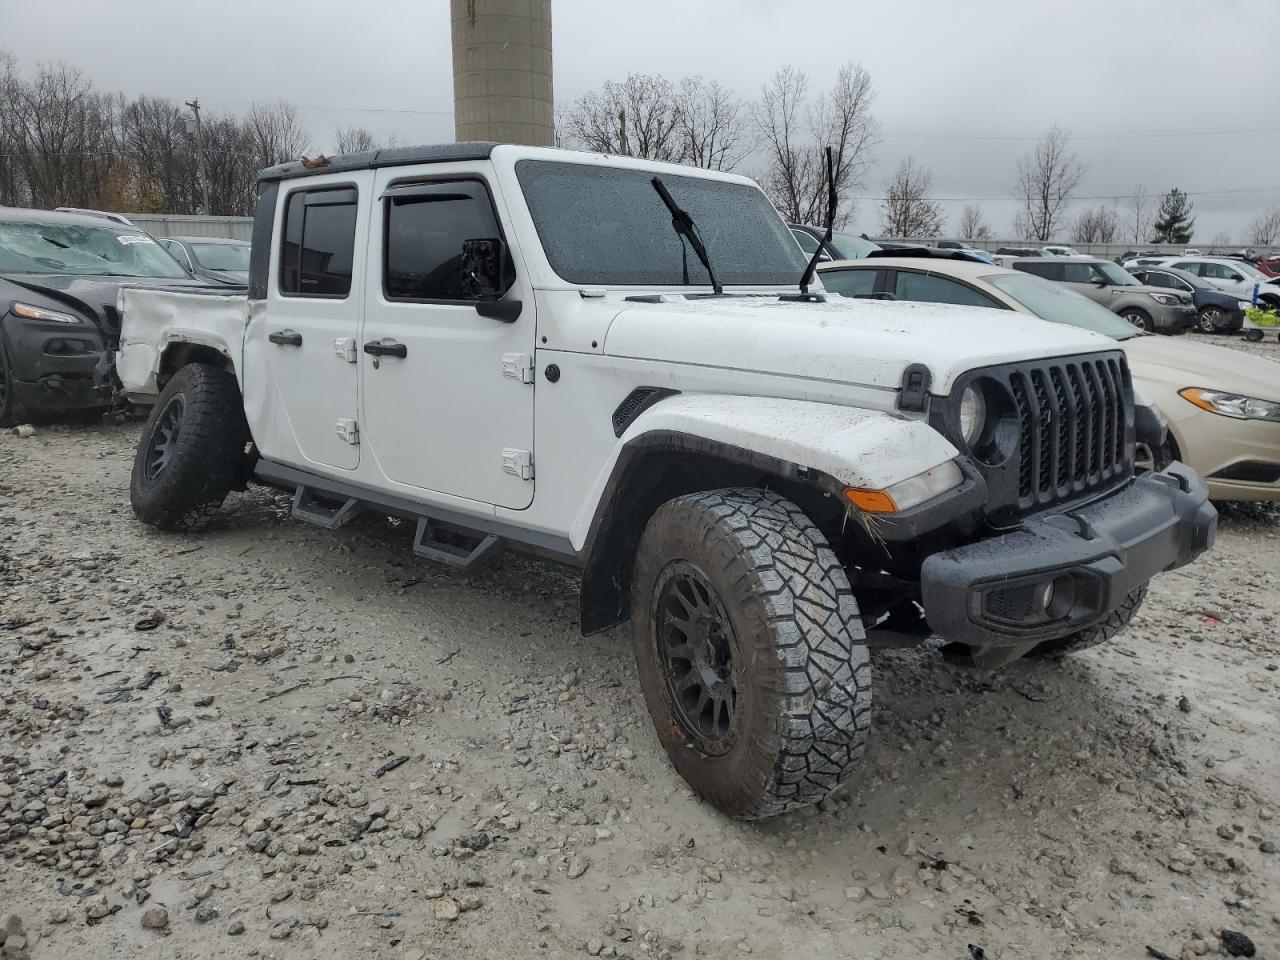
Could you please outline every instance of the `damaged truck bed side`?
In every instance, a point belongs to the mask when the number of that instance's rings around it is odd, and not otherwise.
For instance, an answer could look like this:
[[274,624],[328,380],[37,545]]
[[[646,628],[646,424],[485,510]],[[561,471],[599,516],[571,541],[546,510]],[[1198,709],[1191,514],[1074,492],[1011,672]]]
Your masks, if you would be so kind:
[[582,629],[591,633],[629,620],[642,685],[659,737],[676,767],[706,800],[737,818],[767,817],[823,798],[854,771],[870,725],[870,644],[909,645],[939,634],[960,654],[991,667],[1019,656],[1056,657],[1107,639],[1133,616],[1153,575],[1188,562],[1211,545],[1217,520],[1199,476],[1182,465],[1135,477],[1133,392],[1124,357],[1106,338],[1001,311],[850,299],[795,287],[810,273],[786,227],[756,185],[742,177],[624,158],[483,143],[383,150],[267,169],[260,178],[248,297],[123,290],[119,375],[131,397],[155,404],[138,449],[130,494],[140,519],[167,530],[203,525],[228,493],[251,479],[292,490],[296,518],[334,528],[367,509],[416,520],[415,552],[465,572],[513,547],[580,566]]

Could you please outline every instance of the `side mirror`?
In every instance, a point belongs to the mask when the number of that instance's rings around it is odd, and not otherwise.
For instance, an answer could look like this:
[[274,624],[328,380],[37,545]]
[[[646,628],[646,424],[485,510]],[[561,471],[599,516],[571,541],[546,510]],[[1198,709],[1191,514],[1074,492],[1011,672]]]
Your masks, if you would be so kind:
[[507,266],[509,259],[506,246],[502,240],[497,238],[463,240],[462,249],[461,282],[467,298],[482,301],[499,300],[510,288],[513,282]]
[[520,301],[510,301],[502,299],[514,284],[514,272],[506,244],[499,238],[467,239],[462,243],[461,283],[466,299],[474,300],[477,314],[506,323],[514,323],[520,316],[522,305]]
[[1093,284],[1099,287],[1103,287],[1109,285],[1110,281],[1105,277],[1095,277],[1092,281]]

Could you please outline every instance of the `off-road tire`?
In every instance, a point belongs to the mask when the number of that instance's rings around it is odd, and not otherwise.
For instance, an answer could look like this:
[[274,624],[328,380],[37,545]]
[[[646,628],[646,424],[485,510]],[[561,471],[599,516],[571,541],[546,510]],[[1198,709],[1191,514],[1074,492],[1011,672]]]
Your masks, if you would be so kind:
[[[195,363],[183,367],[171,378],[151,412],[140,439],[132,471],[130,493],[134,513],[146,524],[167,531],[195,531],[203,528],[223,502],[228,492],[238,486],[248,435],[239,389],[234,374],[207,364]],[[167,461],[160,467],[148,466],[170,417],[174,415],[177,427]]]
[[[649,521],[639,545],[631,592],[633,636],[642,688],[660,740],[674,766],[701,797],[727,815],[744,820],[768,818],[824,799],[853,772],[867,740],[871,706],[871,667],[859,611],[845,572],[822,534],[796,504],[764,489],[720,489],[680,497],[663,504]],[[708,753],[707,741],[691,730],[673,698],[664,652],[664,613],[658,609],[675,570],[692,570],[705,577],[731,628],[729,672],[734,689],[732,719],[717,751]]]
[[1091,628],[1058,639],[1043,642],[1025,655],[1025,659],[1055,660],[1087,649],[1110,639],[1124,629],[1141,606],[1147,594],[1148,585],[1144,584],[1127,594],[1119,606],[1112,610],[1103,622]]
[[28,412],[17,399],[14,374],[3,339],[2,333],[0,333],[0,427],[10,427],[22,423]]

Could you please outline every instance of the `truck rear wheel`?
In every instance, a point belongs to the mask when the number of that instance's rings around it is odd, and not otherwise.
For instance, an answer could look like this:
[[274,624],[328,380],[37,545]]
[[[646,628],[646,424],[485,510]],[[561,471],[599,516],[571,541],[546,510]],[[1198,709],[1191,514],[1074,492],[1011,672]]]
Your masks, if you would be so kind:
[[844,571],[822,534],[793,502],[761,489],[726,489],[681,496],[662,505],[650,520],[641,539],[632,584],[633,637],[642,687],[657,733],[674,766],[700,796],[729,816],[746,820],[772,816],[822,800],[852,773],[866,743],[871,709],[871,668],[859,611]]
[[206,364],[194,363],[183,367],[170,379],[146,423],[135,455],[130,490],[134,513],[144,522],[161,530],[190,531],[201,529],[223,502],[228,491],[238,486],[248,433],[237,382],[233,374]]
[[1025,655],[1025,659],[1058,659],[1087,649],[1110,639],[1124,629],[1141,606],[1148,591],[1148,585],[1144,584],[1126,595],[1120,605],[1111,611],[1106,620],[1095,626],[1061,638],[1042,642]]

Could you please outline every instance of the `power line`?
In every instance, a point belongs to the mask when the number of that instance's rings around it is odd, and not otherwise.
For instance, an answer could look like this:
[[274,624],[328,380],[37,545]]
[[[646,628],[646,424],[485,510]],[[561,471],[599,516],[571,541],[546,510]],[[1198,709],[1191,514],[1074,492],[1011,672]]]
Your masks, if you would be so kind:
[[[1256,187],[1193,191],[1179,191],[1188,196],[1197,196],[1258,193],[1280,190],[1280,186],[1269,186],[1267,187]],[[1021,198],[1008,194],[1001,196],[980,197],[976,196],[954,197],[944,197],[930,196],[922,199],[943,202],[1022,202]],[[1123,199],[1132,195],[1131,189],[1116,192],[1091,196],[1073,196],[1069,198],[1070,202],[1083,201],[1097,201]],[[847,199],[857,201],[884,201],[891,198],[880,196],[855,196]]]
[[[429,110],[402,108],[349,107],[334,105],[304,104],[286,101],[289,105],[302,110],[312,110],[336,112],[398,115],[453,116],[453,110]],[[251,106],[265,102],[256,100],[221,98],[207,98],[208,102],[229,105],[246,105]]]
[[[1280,127],[1240,128],[1213,130],[1200,129],[1187,131],[1084,133],[1069,132],[1069,140],[1114,140],[1193,137],[1280,133]],[[916,131],[887,129],[882,132],[888,136],[946,139],[1011,141],[1022,141],[1039,140],[1044,133],[970,133],[958,131]]]

